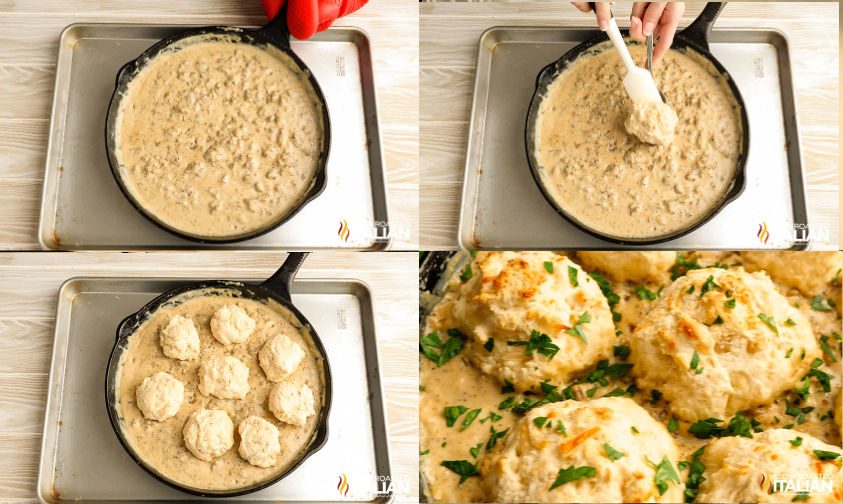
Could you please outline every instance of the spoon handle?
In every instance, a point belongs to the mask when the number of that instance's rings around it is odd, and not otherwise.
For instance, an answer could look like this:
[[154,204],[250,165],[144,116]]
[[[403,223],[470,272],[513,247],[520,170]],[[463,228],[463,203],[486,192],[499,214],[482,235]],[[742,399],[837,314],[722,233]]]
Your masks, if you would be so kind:
[[653,73],[652,67],[654,44],[653,35],[646,36],[647,58],[647,68],[652,76]]

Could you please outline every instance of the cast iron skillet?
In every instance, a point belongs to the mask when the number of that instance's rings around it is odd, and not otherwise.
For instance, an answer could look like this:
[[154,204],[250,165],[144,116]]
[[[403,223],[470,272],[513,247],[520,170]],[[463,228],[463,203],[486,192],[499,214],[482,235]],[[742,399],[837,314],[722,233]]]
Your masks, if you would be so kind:
[[[293,217],[308,203],[317,197],[327,186],[327,173],[326,169],[331,140],[331,129],[327,102],[318,83],[307,65],[291,50],[289,30],[287,26],[285,6],[269,24],[257,30],[251,30],[238,27],[220,26],[203,27],[179,32],[160,41],[145,51],[136,59],[125,64],[117,73],[116,87],[111,99],[106,118],[105,133],[107,155],[112,174],[123,194],[137,211],[158,227],[184,239],[202,243],[229,243],[247,240],[263,235],[275,229]],[[292,211],[264,227],[257,230],[235,235],[214,236],[194,235],[172,227],[158,219],[154,214],[143,207],[132,195],[123,179],[120,165],[116,157],[115,135],[117,130],[116,121],[120,105],[126,94],[128,86],[152,58],[169,49],[178,42],[194,36],[222,35],[236,43],[241,43],[263,48],[269,45],[284,53],[299,69],[307,78],[321,107],[322,113],[323,134],[322,149],[314,178],[309,189],[301,201]]]
[[[555,211],[580,229],[594,236],[609,242],[621,245],[642,245],[662,243],[686,235],[706,223],[743,192],[745,185],[745,167],[749,149],[749,124],[744,101],[733,79],[720,62],[709,51],[709,37],[713,25],[726,2],[709,2],[694,22],[675,36],[672,48],[696,53],[709,62],[725,79],[739,106],[742,134],[741,151],[738,157],[737,169],[729,189],[718,204],[703,218],[689,227],[661,236],[639,239],[609,235],[591,228],[580,222],[554,201],[540,174],[541,167],[535,156],[536,130],[539,108],[550,84],[574,61],[597,45],[608,40],[605,34],[601,34],[578,45],[566,53],[561,58],[542,69],[538,75],[534,94],[526,117],[525,140],[528,161],[532,176],[545,198]],[[628,37],[628,31],[623,32]]]
[[[105,385],[106,406],[112,427],[123,448],[137,464],[158,480],[172,487],[187,493],[204,497],[228,497],[252,493],[274,484],[292,472],[310,456],[320,450],[328,439],[328,415],[331,404],[332,387],[330,370],[326,351],[318,335],[310,323],[292,303],[290,293],[293,279],[308,253],[292,252],[283,264],[269,279],[258,285],[253,285],[235,281],[215,280],[196,282],[168,291],[152,300],[137,312],[123,319],[117,327],[116,340],[107,365]],[[128,338],[162,305],[169,302],[178,302],[178,298],[195,291],[209,289],[225,289],[227,295],[249,299],[264,303],[273,300],[289,310],[309,334],[322,364],[324,387],[322,406],[310,444],[287,469],[270,479],[247,487],[230,490],[204,490],[185,486],[166,477],[144,462],[134,450],[124,435],[117,409],[117,385],[120,359],[128,344]]]

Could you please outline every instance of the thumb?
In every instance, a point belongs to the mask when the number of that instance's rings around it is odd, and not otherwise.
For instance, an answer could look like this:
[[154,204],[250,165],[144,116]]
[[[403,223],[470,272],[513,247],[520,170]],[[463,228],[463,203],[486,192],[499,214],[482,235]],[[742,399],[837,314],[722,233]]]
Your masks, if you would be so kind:
[[317,0],[289,0],[287,16],[288,27],[291,35],[298,39],[302,40],[310,38],[316,31],[319,23],[319,12]]

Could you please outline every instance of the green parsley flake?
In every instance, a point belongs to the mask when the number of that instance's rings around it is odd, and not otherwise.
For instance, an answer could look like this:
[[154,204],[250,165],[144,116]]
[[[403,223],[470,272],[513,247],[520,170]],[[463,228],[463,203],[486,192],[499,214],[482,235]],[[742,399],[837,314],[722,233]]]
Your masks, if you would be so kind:
[[589,466],[585,466],[577,467],[571,466],[567,468],[560,469],[555,480],[550,487],[549,490],[553,490],[562,485],[569,482],[584,478],[590,478],[594,477],[596,473],[596,468]]
[[460,275],[460,278],[462,282],[466,282],[471,279],[473,275],[470,264],[468,264]]
[[779,331],[774,318],[773,317],[763,313],[759,313],[757,316],[763,322],[772,330],[773,330],[776,335],[779,335]]
[[622,452],[617,450],[612,447],[607,443],[604,443],[603,446],[606,456],[612,461],[618,460],[626,455]]
[[543,264],[544,268],[547,272],[552,274],[554,271],[554,266],[553,262],[549,261],[545,261]]
[[567,266],[568,274],[570,284],[574,287],[578,287],[578,269],[572,266]]

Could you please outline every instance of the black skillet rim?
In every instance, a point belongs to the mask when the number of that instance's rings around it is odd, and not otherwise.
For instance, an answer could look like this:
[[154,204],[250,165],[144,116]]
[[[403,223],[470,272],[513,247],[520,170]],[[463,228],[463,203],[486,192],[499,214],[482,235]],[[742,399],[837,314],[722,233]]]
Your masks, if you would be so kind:
[[[123,319],[117,326],[115,342],[109,357],[106,369],[105,392],[106,407],[110,424],[121,445],[133,461],[156,480],[172,488],[195,496],[217,498],[232,497],[253,493],[273,485],[292,473],[306,460],[324,447],[328,439],[328,421],[332,400],[332,379],[327,353],[321,340],[310,323],[293,304],[268,287],[223,280],[212,280],[191,283],[165,292],[151,300],[136,312]],[[210,491],[183,486],[159,473],[143,461],[125,437],[120,426],[120,418],[116,410],[116,390],[112,385],[116,384],[119,360],[126,348],[125,344],[133,333],[148,317],[169,300],[195,290],[207,289],[209,288],[239,290],[250,294],[249,298],[261,302],[272,299],[291,311],[298,320],[310,333],[312,341],[323,361],[324,389],[324,401],[311,442],[298,459],[286,469],[269,479],[252,486],[228,491]]]
[[[528,163],[532,177],[545,199],[557,213],[583,232],[607,242],[619,245],[654,245],[677,239],[694,231],[708,222],[742,194],[746,186],[746,164],[749,152],[749,124],[744,100],[732,77],[717,59],[697,42],[691,39],[696,35],[683,32],[676,35],[673,45],[675,49],[692,50],[711,64],[726,80],[738,104],[743,128],[742,135],[742,151],[738,157],[737,168],[730,187],[723,197],[707,216],[688,227],[673,233],[650,239],[641,239],[621,238],[601,233],[586,226],[569,214],[554,201],[543,181],[539,172],[541,168],[530,146],[534,140],[538,109],[543,99],[542,93],[553,80],[575,60],[594,46],[607,41],[602,35],[598,35],[574,47],[557,60],[542,68],[538,74],[536,81],[536,87],[527,114],[525,128],[525,145]],[[628,30],[622,30],[623,37],[629,37]]]
[[[282,11],[276,19],[265,27],[255,30],[232,26],[210,26],[190,29],[179,32],[163,39],[152,46],[135,59],[123,65],[117,73],[115,88],[112,94],[106,116],[105,129],[106,152],[111,173],[122,193],[135,210],[156,226],[176,236],[193,242],[207,244],[221,244],[241,242],[253,239],[273,231],[291,219],[327,188],[327,165],[331,142],[331,123],[326,99],[314,75],[307,65],[291,50],[290,45],[267,31],[275,29],[281,30],[288,37],[286,26],[278,27],[283,21],[276,21],[287,16]],[[158,219],[137,201],[126,186],[120,173],[120,164],[116,158],[115,150],[116,120],[120,104],[128,86],[144,67],[146,63],[175,43],[188,38],[204,35],[220,35],[238,37],[238,43],[244,43],[255,46],[270,45],[282,52],[294,62],[307,77],[322,108],[323,140],[318,167],[311,186],[300,202],[289,212],[268,226],[242,235],[215,237],[191,235],[168,225]]]

